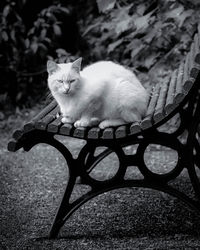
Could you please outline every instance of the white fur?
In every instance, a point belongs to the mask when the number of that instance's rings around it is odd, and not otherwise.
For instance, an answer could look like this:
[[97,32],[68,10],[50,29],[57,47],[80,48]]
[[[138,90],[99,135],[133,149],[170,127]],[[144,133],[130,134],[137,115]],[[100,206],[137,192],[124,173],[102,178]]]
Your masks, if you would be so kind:
[[[136,121],[140,121],[145,114],[147,106],[147,93],[146,91],[137,78],[134,73],[120,65],[117,64],[110,61],[100,61],[84,68],[79,74],[72,69],[72,63],[64,64],[57,64],[61,68],[49,76],[48,80],[48,84],[53,96],[57,101],[61,109],[63,116],[63,122],[72,122],[76,127],[81,126],[91,126],[99,124],[100,129],[111,126],[115,126]],[[75,82],[71,84],[68,93],[64,93],[62,84],[57,82],[58,79],[62,79],[66,81],[69,78],[76,78]]]

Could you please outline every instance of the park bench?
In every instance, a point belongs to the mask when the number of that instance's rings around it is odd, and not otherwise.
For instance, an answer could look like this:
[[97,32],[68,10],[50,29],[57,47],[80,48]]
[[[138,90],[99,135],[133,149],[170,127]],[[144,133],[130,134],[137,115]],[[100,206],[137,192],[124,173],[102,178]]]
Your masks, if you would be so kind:
[[[119,188],[128,187],[139,187],[148,188],[164,192],[180,199],[198,212],[200,212],[200,183],[198,172],[200,165],[200,148],[199,133],[200,109],[200,25],[198,31],[195,35],[189,51],[183,60],[174,71],[171,76],[153,87],[149,94],[148,107],[146,115],[142,121],[124,125],[115,128],[111,127],[103,130],[97,127],[82,127],[76,128],[70,124],[62,124],[60,115],[58,118],[59,108],[54,100],[29,122],[25,124],[22,128],[15,131],[13,135],[13,139],[8,143],[8,150],[14,152],[21,148],[28,152],[35,145],[39,143],[46,143],[56,148],[64,157],[67,163],[69,170],[69,177],[67,186],[62,200],[57,212],[49,234],[50,239],[56,237],[60,229],[68,218],[83,204],[94,197],[105,192]],[[171,170],[164,173],[157,173],[149,168],[144,159],[144,154],[150,144],[160,145],[174,150],[178,155],[176,164]],[[114,152],[119,159],[119,166],[114,176],[105,180],[100,180],[91,175],[91,172],[102,160]],[[75,158],[67,147],[54,136],[60,135],[83,139],[86,143]],[[188,172],[194,194],[193,197],[171,185],[181,174],[183,170]],[[82,185],[90,186],[90,190],[71,202],[71,195],[76,185],[81,185],[77,182],[78,178]],[[178,114],[179,118],[179,126],[173,131],[161,131],[160,128]],[[128,167],[132,167],[140,172],[142,178],[124,178]],[[127,154],[124,148],[133,145],[137,145],[136,151],[131,154]],[[95,153],[97,149],[104,147],[104,150],[98,154]],[[188,192],[192,188],[188,186]]]

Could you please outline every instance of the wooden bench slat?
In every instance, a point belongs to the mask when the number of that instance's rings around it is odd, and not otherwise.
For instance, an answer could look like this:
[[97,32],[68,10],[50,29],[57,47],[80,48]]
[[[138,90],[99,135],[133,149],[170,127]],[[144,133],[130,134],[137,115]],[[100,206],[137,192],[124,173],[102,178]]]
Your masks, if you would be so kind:
[[78,138],[82,138],[82,139],[86,137],[87,129],[89,128],[85,127],[77,127],[79,128],[75,128],[73,134],[74,137]]
[[101,129],[98,127],[93,127],[89,129],[87,137],[90,139],[96,139],[100,138],[101,134]]
[[41,119],[35,122],[35,128],[41,130],[45,130],[50,122],[52,122],[55,118],[56,120],[56,115],[59,111],[59,106],[57,106],[52,110],[45,116]]
[[[130,127],[130,134],[133,135],[131,134],[136,134],[140,132],[141,132],[142,128],[141,130],[141,122],[133,122]],[[150,86],[147,90],[148,94],[147,101],[147,107],[149,106],[150,102],[151,99],[153,95],[154,89],[155,86]],[[147,113],[145,116],[146,118]]]
[[[185,90],[184,95],[186,95],[187,94],[193,85],[194,81],[193,78],[190,77],[190,71],[192,64],[193,59],[190,59],[192,52],[193,51],[190,51],[187,56],[186,58],[186,62],[187,64],[184,69],[184,73],[183,88],[184,92]],[[190,61],[190,66],[189,64]]]
[[36,121],[41,119],[57,106],[57,104],[55,100],[54,100],[47,106],[37,115],[30,121],[23,126],[24,132],[28,132],[34,129],[35,127],[35,123]]
[[176,88],[177,74],[178,71],[176,69],[172,74],[170,81],[168,90],[167,95],[166,104],[164,109],[166,114],[168,115],[173,110],[175,105],[174,102],[174,97]]
[[159,96],[160,88],[159,84],[157,84],[154,89],[153,92],[153,94],[151,98],[148,106],[147,111],[145,118],[141,121],[141,127],[143,130],[149,128],[151,125],[152,127],[152,119],[153,115],[157,102]]
[[16,141],[12,141],[14,140],[10,141],[9,142],[7,147],[8,151],[12,152],[16,152],[18,150],[22,147],[22,144]]
[[12,136],[16,141],[20,139],[23,135],[24,133],[24,131],[22,130],[16,129],[18,130],[15,130]]
[[165,113],[164,108],[166,102],[167,94],[169,86],[169,77],[162,85],[160,90],[160,94],[155,108],[154,117],[153,115],[154,122],[158,122],[160,121],[165,117]]
[[103,130],[102,137],[104,139],[114,139],[114,128],[107,128]]
[[141,132],[141,123],[139,122],[135,122],[131,124],[130,128],[130,132],[131,136],[132,134],[136,134],[140,132]]
[[198,32],[195,36],[194,44],[195,46],[195,57],[194,61],[199,64],[200,64],[200,24],[198,27]]
[[74,126],[70,123],[64,123],[64,125],[63,123],[59,129],[59,134],[64,135],[71,135],[73,132]]
[[128,133],[128,126],[124,125],[120,126],[116,129],[115,134],[115,136],[117,139],[126,137]]
[[190,76],[191,78],[196,79],[197,76],[200,70],[200,64],[199,64],[196,62],[195,61],[196,50],[195,46],[195,42],[198,43],[197,39],[198,41],[197,33],[194,38],[194,43],[192,43],[191,50],[191,57],[192,63],[191,61]]
[[174,102],[177,104],[181,102],[181,101],[184,97],[185,95],[185,91],[183,87],[183,83],[188,79],[188,62],[189,58],[187,55],[187,59],[184,64],[182,62],[180,65],[177,72],[177,76],[175,90]]
[[59,128],[62,124],[61,120],[62,118],[62,116],[59,116],[58,118],[49,124],[48,123],[47,130],[48,132],[57,133],[59,129]]

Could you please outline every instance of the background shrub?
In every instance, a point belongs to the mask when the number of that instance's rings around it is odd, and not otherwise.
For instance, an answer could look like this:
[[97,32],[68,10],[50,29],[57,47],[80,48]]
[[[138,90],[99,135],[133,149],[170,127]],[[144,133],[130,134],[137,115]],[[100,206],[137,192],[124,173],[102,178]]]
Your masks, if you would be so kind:
[[84,64],[106,59],[116,61],[132,68],[137,74],[144,84],[156,83],[173,69],[183,57],[188,50],[200,19],[199,15],[200,7],[197,0],[184,1],[170,0],[157,0],[147,1],[137,0],[133,1],[129,0],[62,0],[45,0],[41,1],[23,0],[2,0],[0,4],[0,78],[1,85],[0,92],[0,109],[11,103],[15,106],[31,105],[40,99],[46,91],[46,61],[51,58],[59,62],[67,62],[73,60],[80,55],[84,57]]

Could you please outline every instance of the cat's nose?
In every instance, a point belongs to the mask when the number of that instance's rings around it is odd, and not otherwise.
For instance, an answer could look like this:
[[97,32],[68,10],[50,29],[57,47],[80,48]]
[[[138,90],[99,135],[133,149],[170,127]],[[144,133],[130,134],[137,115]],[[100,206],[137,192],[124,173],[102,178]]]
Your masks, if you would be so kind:
[[64,85],[64,92],[67,93],[68,93],[70,88],[69,87],[68,85]]

